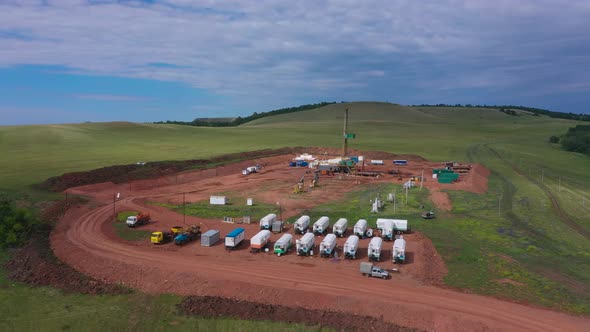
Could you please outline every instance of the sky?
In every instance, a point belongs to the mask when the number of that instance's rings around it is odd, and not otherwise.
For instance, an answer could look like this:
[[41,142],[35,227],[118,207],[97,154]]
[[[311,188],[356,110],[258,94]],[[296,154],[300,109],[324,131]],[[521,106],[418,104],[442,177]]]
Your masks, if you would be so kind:
[[377,0],[225,1],[153,0],[149,1],[69,0],[0,0],[0,125],[116,121],[147,122],[165,120],[190,120],[200,117],[229,117],[324,101],[380,101],[404,104],[505,104],[529,106],[563,112],[590,113],[590,1],[586,0],[494,0],[429,0],[417,1]]

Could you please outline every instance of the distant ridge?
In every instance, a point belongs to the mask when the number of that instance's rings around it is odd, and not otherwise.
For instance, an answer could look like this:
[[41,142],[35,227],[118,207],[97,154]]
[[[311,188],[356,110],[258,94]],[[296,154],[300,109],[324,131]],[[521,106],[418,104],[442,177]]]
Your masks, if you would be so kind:
[[[197,118],[190,122],[180,121],[165,121],[153,122],[156,124],[172,124],[207,127],[235,127],[262,118],[281,114],[292,113],[311,110],[338,103],[334,102],[322,102],[314,104],[307,104],[295,107],[285,108],[259,113],[255,112],[249,116],[245,117],[207,118]],[[483,105],[461,104],[419,104],[408,106],[413,107],[452,108],[475,108],[496,109],[509,115],[516,116],[520,115],[515,110],[528,112],[535,116],[543,115],[553,118],[583,121],[590,121],[590,115],[584,114],[557,112],[544,109],[523,106],[509,105]]]
[[[190,122],[176,121],[167,121],[153,122],[156,124],[174,124],[194,126],[215,127],[233,127],[265,117],[274,115],[304,111],[318,108],[332,104],[336,102],[322,102],[315,104],[308,104],[299,106],[274,110],[272,111],[259,113],[255,112],[251,115],[243,118],[238,116],[237,118],[198,118]],[[229,121],[212,121],[212,119],[218,120],[222,119],[226,119]]]
[[556,118],[573,120],[586,121],[590,121],[590,114],[582,114],[558,112],[542,109],[522,106],[508,105],[491,105],[453,104],[455,105],[447,104],[421,104],[419,105],[410,105],[416,107],[452,107],[457,108],[461,107],[470,108],[476,108],[497,109],[501,111],[510,115],[518,115],[513,111],[516,110],[526,111],[532,113],[535,115],[545,115],[552,118]]

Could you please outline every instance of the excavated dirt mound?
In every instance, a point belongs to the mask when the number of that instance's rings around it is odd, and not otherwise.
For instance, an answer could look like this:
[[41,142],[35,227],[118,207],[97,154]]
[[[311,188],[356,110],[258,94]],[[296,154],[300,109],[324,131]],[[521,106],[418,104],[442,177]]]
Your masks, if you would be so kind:
[[224,317],[228,317],[251,320],[268,320],[285,322],[290,323],[300,323],[311,326],[316,326],[332,328],[339,330],[360,331],[417,331],[414,329],[405,328],[371,317],[331,311],[319,311],[306,309],[301,307],[297,308],[278,305],[261,304],[254,302],[243,301],[225,298],[208,296],[192,296],[184,299],[178,306],[186,314],[195,316],[211,318]]
[[52,225],[70,208],[78,208],[87,201],[77,197],[73,197],[66,200],[52,202],[43,209],[40,216],[43,223],[26,245],[11,252],[11,259],[3,265],[7,272],[7,277],[11,280],[34,286],[51,286],[66,292],[73,293],[96,294],[115,294],[128,293],[129,289],[112,284],[103,282],[87,276],[77,271],[68,265],[63,263],[54,256],[50,246],[49,235],[52,229]]
[[10,259],[4,266],[7,271],[7,277],[11,280],[24,283],[33,286],[50,286],[69,293],[98,294],[117,294],[130,293],[129,289],[116,285],[103,282],[87,276],[75,270],[68,265],[63,263],[54,257],[49,246],[49,232],[43,232],[35,237],[23,247],[13,251]]

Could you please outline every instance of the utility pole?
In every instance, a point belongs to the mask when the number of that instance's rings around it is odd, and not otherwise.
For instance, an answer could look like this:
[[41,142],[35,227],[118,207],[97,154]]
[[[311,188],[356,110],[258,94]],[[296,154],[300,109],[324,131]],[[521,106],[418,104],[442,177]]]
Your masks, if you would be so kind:
[[345,109],[344,119],[343,138],[344,139],[343,144],[342,156],[341,157],[343,158],[347,156],[347,144],[348,136],[347,132],[348,120],[348,108]]
[[394,213],[396,213],[396,198],[397,190],[396,188],[393,196],[394,209]]
[[116,220],[116,211],[115,213],[116,209],[115,205],[116,199],[116,195],[117,194],[113,193],[113,220],[117,221]]
[[498,216],[501,217],[501,200],[503,195],[501,194],[498,199]]
[[410,186],[406,186],[406,201],[405,202],[407,206],[408,203],[408,187]]
[[423,187],[424,177],[424,169],[422,169],[422,172],[420,184],[420,189],[421,191]]
[[187,193],[183,193],[183,223],[186,227],[186,205],[185,194]]

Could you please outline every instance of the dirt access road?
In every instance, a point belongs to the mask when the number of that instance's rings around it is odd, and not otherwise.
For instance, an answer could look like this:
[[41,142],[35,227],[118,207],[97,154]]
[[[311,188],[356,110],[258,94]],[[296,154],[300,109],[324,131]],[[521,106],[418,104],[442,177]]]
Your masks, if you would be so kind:
[[[284,168],[285,157],[267,159],[264,172],[246,177],[239,175],[230,167],[216,172],[216,177],[200,177],[196,175],[193,180],[177,185],[152,186],[144,181],[140,184],[101,184],[74,188],[69,192],[87,195],[94,199],[91,204],[69,211],[58,224],[51,237],[52,247],[59,258],[83,273],[110,282],[118,282],[151,293],[175,293],[183,295],[207,295],[311,309],[327,309],[376,317],[399,325],[437,331],[474,331],[495,330],[518,331],[590,331],[590,320],[555,312],[431,286],[428,280],[430,267],[436,267],[441,258],[428,251],[422,236],[408,237],[408,250],[414,252],[413,260],[389,281],[362,277],[358,271],[358,262],[314,257],[299,257],[293,254],[280,257],[265,253],[251,254],[245,246],[235,252],[226,252],[220,244],[211,248],[202,248],[197,241],[181,248],[173,245],[153,246],[147,242],[131,243],[117,238],[112,231],[113,192],[123,192],[123,198],[117,202],[117,211],[133,209],[152,213],[158,222],[144,229],[165,229],[183,219],[178,214],[145,203],[145,201],[178,201],[184,192],[188,192],[187,201],[196,201],[207,198],[210,194],[226,191],[237,191],[269,203],[279,198],[285,207],[284,215],[297,215],[299,211],[340,197],[357,185],[374,181],[393,181],[389,178],[352,180],[321,178],[322,186],[301,196],[290,195],[293,185],[305,170]],[[202,223],[204,227],[221,229],[223,235],[235,225],[190,217],[186,223]],[[257,225],[245,225],[248,239],[254,234]],[[383,262],[384,267],[392,267],[392,262]]]

